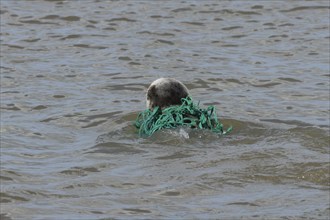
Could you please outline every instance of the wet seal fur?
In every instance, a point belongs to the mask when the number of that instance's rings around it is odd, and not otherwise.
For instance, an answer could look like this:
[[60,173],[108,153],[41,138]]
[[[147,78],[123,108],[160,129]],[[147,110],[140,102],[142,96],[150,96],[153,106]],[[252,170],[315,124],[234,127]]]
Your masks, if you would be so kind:
[[152,82],[147,91],[146,99],[147,103],[147,107],[151,110],[157,106],[158,106],[162,109],[169,107],[173,105],[181,105],[182,103],[182,98],[186,98],[190,95],[189,94],[188,90],[184,84],[177,80],[172,78],[160,78]]

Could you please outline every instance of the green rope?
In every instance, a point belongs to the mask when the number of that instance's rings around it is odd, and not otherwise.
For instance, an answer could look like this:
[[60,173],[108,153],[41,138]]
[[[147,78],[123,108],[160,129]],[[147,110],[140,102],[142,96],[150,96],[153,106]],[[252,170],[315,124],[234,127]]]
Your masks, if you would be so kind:
[[166,108],[162,110],[158,107],[156,107],[152,110],[147,109],[139,114],[135,122],[135,126],[139,129],[139,136],[151,136],[155,132],[162,129],[171,128],[175,128],[179,126],[185,126],[193,128],[205,129],[209,129],[214,132],[222,134],[226,134],[232,130],[232,126],[225,131],[223,130],[223,126],[218,120],[214,106],[210,106],[205,109],[201,109],[198,104],[196,105],[190,97],[182,98],[182,102],[181,106],[173,106]]

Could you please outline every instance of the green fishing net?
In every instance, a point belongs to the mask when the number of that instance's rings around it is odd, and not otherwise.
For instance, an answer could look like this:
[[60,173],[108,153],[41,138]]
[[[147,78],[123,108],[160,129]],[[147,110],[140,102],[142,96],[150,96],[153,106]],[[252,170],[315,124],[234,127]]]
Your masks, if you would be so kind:
[[205,109],[200,108],[199,104],[195,104],[191,98],[187,97],[182,99],[182,104],[179,106],[171,106],[162,110],[158,107],[156,107],[152,110],[147,109],[139,114],[135,122],[135,126],[139,129],[139,136],[151,136],[155,132],[162,129],[173,128],[180,126],[186,126],[191,128],[208,129],[216,133],[225,134],[231,131],[233,127],[229,127],[226,131],[223,130],[223,126],[218,120],[214,106],[210,106]]

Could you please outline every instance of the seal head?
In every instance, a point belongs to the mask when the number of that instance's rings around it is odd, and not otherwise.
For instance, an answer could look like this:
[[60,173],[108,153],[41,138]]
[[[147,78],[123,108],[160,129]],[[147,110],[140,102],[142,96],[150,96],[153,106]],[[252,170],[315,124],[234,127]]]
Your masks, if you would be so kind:
[[173,105],[181,105],[182,103],[181,99],[186,98],[189,94],[188,90],[184,84],[177,80],[172,78],[160,78],[152,82],[147,91],[146,100],[147,98],[147,108],[152,109],[157,106],[158,106],[162,109]]

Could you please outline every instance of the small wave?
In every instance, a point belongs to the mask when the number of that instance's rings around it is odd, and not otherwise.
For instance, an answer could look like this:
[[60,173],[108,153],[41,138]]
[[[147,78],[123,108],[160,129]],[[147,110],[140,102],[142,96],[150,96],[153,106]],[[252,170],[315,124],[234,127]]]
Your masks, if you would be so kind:
[[171,11],[176,13],[180,12],[192,11],[192,9],[188,7],[183,7],[185,8],[178,8]]
[[284,10],[280,10],[280,12],[292,12],[306,10],[317,10],[330,9],[330,7],[328,6],[302,6],[298,7],[295,7],[290,9]]
[[191,25],[200,26],[204,26],[205,24],[201,22],[182,22],[180,23]]
[[108,22],[122,21],[127,22],[135,22],[138,20],[131,19],[124,17],[120,17],[118,18],[114,18],[106,20]]
[[174,42],[166,40],[159,39],[154,42],[159,43],[161,43],[170,45],[174,45]]

